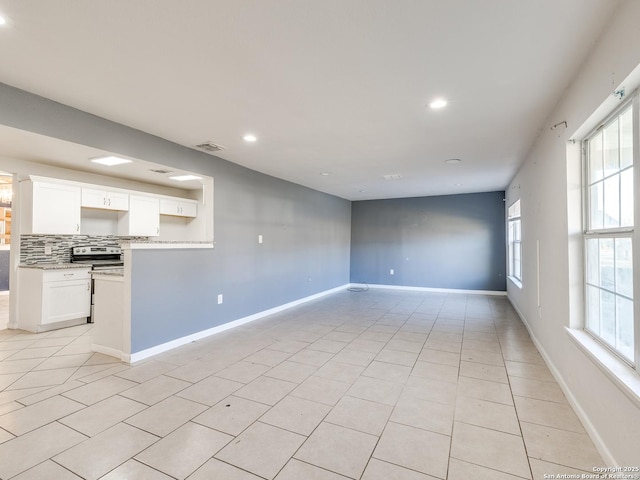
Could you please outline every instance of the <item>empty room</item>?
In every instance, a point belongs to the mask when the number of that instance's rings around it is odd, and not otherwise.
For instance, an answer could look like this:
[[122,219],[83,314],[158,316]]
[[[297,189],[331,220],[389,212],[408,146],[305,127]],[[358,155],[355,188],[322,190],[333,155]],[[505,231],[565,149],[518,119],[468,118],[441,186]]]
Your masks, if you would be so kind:
[[212,480],[445,480],[640,479],[640,304],[640,238],[634,227],[640,220],[640,61],[640,2],[633,0],[421,0],[153,0],[0,0],[0,480]]

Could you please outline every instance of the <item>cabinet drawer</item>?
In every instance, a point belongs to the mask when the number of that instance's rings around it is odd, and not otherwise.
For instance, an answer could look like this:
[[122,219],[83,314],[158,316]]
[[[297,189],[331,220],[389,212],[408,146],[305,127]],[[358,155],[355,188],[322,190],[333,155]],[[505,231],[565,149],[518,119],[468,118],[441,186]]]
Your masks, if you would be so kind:
[[79,268],[77,269],[65,269],[46,271],[43,272],[43,282],[54,282],[70,280],[82,280],[91,278],[90,269],[85,269]]

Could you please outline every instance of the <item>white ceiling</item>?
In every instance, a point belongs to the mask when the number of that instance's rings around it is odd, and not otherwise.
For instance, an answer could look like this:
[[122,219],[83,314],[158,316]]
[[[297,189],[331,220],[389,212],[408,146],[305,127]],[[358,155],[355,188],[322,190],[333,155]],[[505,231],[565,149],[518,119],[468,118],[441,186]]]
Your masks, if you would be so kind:
[[[11,27],[0,30],[0,81],[189,147],[209,140],[227,147],[219,156],[237,164],[352,200],[504,190],[542,128],[561,120],[547,118],[619,2],[615,0],[32,0],[0,0],[0,11],[10,19]],[[437,112],[425,107],[436,96],[447,97],[449,106]],[[248,131],[258,136],[258,142],[248,145],[241,138]],[[464,160],[455,166],[443,163],[450,157]],[[389,174],[403,175],[400,180],[383,180]]]

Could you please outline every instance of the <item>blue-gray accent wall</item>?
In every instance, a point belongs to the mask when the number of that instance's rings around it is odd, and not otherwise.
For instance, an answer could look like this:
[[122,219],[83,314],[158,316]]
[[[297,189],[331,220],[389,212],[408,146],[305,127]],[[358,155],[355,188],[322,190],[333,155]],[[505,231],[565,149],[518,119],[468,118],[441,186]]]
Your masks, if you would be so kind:
[[10,250],[0,250],[0,291],[4,291],[9,290],[10,264]]
[[456,289],[506,291],[505,211],[504,192],[485,193],[379,200],[352,202],[351,237],[351,282],[389,285]]

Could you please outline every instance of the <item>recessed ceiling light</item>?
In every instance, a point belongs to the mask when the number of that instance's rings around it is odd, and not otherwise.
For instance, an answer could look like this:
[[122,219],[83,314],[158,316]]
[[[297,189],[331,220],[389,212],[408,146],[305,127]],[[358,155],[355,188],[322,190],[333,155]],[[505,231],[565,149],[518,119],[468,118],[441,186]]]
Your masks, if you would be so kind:
[[324,176],[329,176],[330,174],[326,172],[323,172],[319,175]]
[[364,193],[367,191],[365,190],[359,190],[359,193]]
[[131,163],[132,160],[122,158],[114,156],[105,156],[103,157],[99,157],[91,159],[91,162],[107,166],[113,166],[122,164]]
[[170,179],[178,181],[182,181],[197,180],[201,179],[202,177],[194,175],[185,175],[175,176],[169,177]]
[[435,98],[429,105],[431,109],[439,109],[443,108],[447,105],[447,101],[445,99],[441,98]]
[[459,187],[463,185],[462,183],[456,183],[453,185]]
[[445,160],[445,163],[450,164],[458,164],[462,162],[462,160],[457,158],[452,158]]
[[251,143],[257,141],[257,137],[255,135],[251,134],[247,134],[243,136],[243,140]]
[[6,25],[7,23],[7,21],[5,17],[1,15],[0,16],[0,25]]

